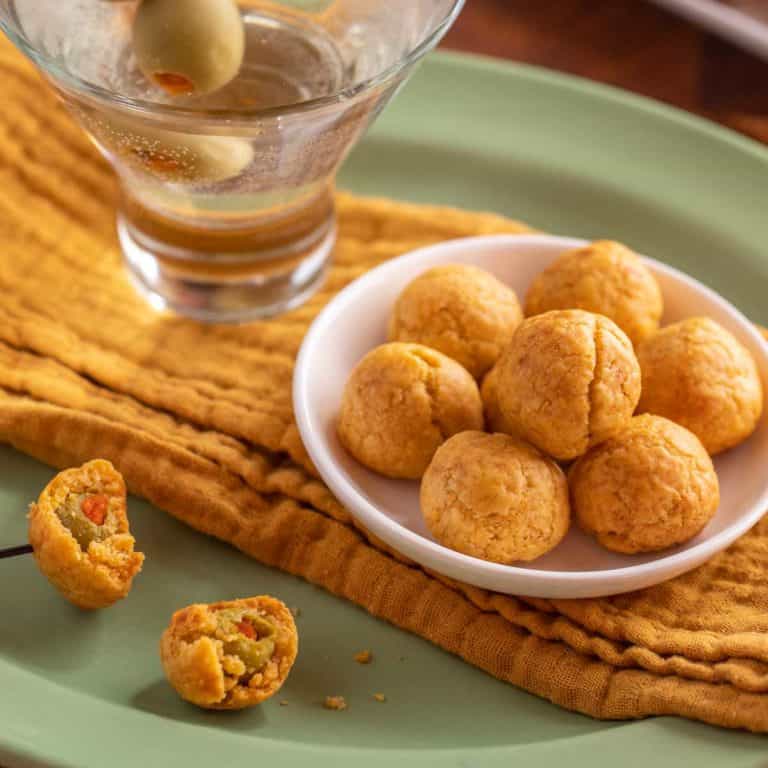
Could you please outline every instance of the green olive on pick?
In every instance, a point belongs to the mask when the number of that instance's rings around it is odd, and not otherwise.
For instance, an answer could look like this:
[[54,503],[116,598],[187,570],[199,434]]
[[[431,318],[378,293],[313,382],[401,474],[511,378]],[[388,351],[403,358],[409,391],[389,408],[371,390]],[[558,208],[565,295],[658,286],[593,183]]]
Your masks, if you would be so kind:
[[139,67],[148,79],[171,95],[182,96],[204,95],[220,89],[236,77],[242,64],[245,48],[245,29],[237,4],[232,0],[143,0],[136,13],[133,28],[133,47]]
[[222,610],[217,615],[220,630],[229,637],[224,644],[224,653],[236,656],[242,660],[248,673],[252,674],[261,670],[274,655],[276,628],[272,623],[255,613],[250,612]]
[[144,122],[113,117],[108,120],[100,119],[89,124],[89,128],[100,142],[133,169],[162,181],[183,184],[207,184],[219,182],[238,176],[252,163],[254,155],[250,142],[243,138],[224,136],[194,135],[151,126]]

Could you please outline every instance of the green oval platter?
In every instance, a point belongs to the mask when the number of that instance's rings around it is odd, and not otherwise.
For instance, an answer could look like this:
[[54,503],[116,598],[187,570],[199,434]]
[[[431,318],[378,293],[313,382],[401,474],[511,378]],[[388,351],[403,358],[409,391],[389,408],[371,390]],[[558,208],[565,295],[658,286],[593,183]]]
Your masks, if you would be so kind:
[[[290,576],[263,567],[226,546],[197,534],[142,501],[132,500],[135,534],[149,559],[128,601],[102,613],[83,614],[62,601],[37,571],[31,557],[0,562],[0,764],[6,768],[123,768],[183,765],[190,768],[260,765],[331,767],[362,766],[578,766],[619,764],[622,768],[692,764],[702,767],[768,766],[768,738],[666,717],[628,723],[596,721],[565,711],[492,678],[423,641],[372,618],[359,609]],[[768,324],[768,151],[755,143],[684,113],[602,86],[536,69],[440,52],[428,59],[346,164],[339,182],[355,192],[499,211],[551,232],[592,238],[612,237],[687,271],[722,293],[755,320]],[[272,592],[300,610],[301,653],[282,694],[258,709],[238,714],[201,712],[179,700],[164,681],[157,653],[158,638],[172,611],[183,604],[241,595]],[[24,542],[26,506],[50,477],[51,469],[0,446],[0,545]],[[345,696],[351,706],[344,712],[325,711],[320,703],[328,694]],[[351,657],[365,647],[374,651],[374,664],[360,667]],[[385,693],[387,702],[374,701],[373,692]]]

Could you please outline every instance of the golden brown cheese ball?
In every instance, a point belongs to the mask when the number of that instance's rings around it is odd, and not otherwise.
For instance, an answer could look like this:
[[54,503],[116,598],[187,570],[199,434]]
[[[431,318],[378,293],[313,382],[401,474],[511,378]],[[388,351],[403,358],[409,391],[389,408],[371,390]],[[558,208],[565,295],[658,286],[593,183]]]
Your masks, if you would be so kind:
[[475,378],[479,378],[493,366],[522,319],[522,311],[515,292],[487,272],[474,266],[454,264],[432,268],[413,280],[403,291],[397,300],[390,320],[389,341],[416,342],[436,349],[461,363]]
[[621,328],[635,345],[652,335],[658,329],[663,311],[662,295],[657,281],[638,255],[619,243],[610,241],[598,241],[562,255],[536,278],[528,291],[525,307],[526,315],[530,316],[557,309],[581,309],[607,316]]
[[711,459],[696,436],[681,426],[661,417],[650,415],[642,415],[634,418],[625,429],[589,452],[573,465],[569,473],[572,507],[581,528],[595,536],[600,544],[613,551],[630,554],[655,551],[684,543],[699,533],[713,517],[719,505],[719,484]]
[[295,661],[298,650],[298,634],[291,611],[280,601],[267,595],[210,604],[193,604],[176,612],[161,638],[160,651],[162,664],[168,680],[183,699],[203,708],[223,710],[243,709],[261,703],[276,693],[284,683]]
[[123,478],[107,460],[93,460],[79,468],[66,470],[55,476],[42,492],[36,504],[29,506],[29,537],[39,569],[67,600],[84,609],[95,609],[109,606],[129,593],[134,576],[140,571],[144,558],[143,554],[134,551],[135,540],[130,533],[126,510],[126,488]]
[[389,343],[372,350],[355,366],[344,391],[337,430],[341,443],[351,455],[368,468],[392,478],[420,478],[440,445],[453,434],[470,429],[483,429],[482,401],[475,381],[469,373],[455,361],[433,349],[417,344]]
[[642,394],[639,406],[640,411],[664,416],[684,426],[698,436],[709,453],[713,455],[737,445],[751,435],[760,420],[763,407],[763,390],[756,364],[749,351],[726,330],[709,318],[695,317],[667,326],[638,348],[638,356],[642,372]]
[[566,478],[558,465],[531,446],[508,435],[473,432],[457,434],[439,448],[422,481],[420,499],[425,522],[437,541],[454,550],[486,560],[505,564],[532,560],[551,550],[563,539],[569,527],[570,513]]
[[518,329],[498,365],[497,393],[501,412],[514,433],[554,458],[565,461],[576,458],[626,425],[634,411],[640,396],[640,369],[631,343],[625,334],[608,318],[580,310],[559,310],[527,318]]
[[498,399],[498,385],[499,367],[497,364],[487,373],[483,379],[481,387],[481,397],[483,402],[486,430],[493,433],[515,434],[512,426],[504,416],[501,410]]

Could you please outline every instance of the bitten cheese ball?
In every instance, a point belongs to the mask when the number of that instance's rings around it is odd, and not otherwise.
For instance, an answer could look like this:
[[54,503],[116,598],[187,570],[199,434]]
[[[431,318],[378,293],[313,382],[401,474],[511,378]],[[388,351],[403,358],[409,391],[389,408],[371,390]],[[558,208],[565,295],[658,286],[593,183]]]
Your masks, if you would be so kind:
[[340,441],[349,453],[368,468],[392,478],[420,478],[440,445],[449,437],[460,431],[483,428],[482,404],[476,383],[470,374],[457,362],[433,349],[418,344],[388,343],[369,352],[354,369],[344,391],[337,429]]
[[37,564],[42,572],[67,600],[84,609],[104,608],[125,597],[130,590],[134,576],[141,570],[144,555],[134,550],[135,540],[130,533],[126,510],[126,488],[123,478],[107,460],[93,460],[79,468],[66,470],[55,476],[42,492],[36,504],[29,506],[29,537]]
[[526,297],[525,310],[527,317],[558,309],[581,309],[607,316],[621,328],[635,345],[652,335],[658,329],[663,310],[662,295],[657,281],[638,255],[621,244],[610,241],[597,241],[586,246],[563,254],[534,280]]
[[483,559],[504,564],[532,560],[551,550],[563,539],[569,527],[570,513],[566,478],[558,465],[531,446],[510,436],[470,431],[455,435],[439,448],[422,481],[420,499],[425,522],[437,541],[457,551]]
[[176,612],[162,636],[160,647],[161,661],[168,680],[182,698],[200,707],[221,710],[243,709],[261,703],[276,693],[284,684],[298,653],[298,634],[291,611],[280,601],[267,595],[238,600],[191,605]]
[[498,364],[497,394],[501,412],[514,433],[554,458],[565,461],[576,458],[626,425],[632,416],[640,396],[640,369],[630,340],[609,318],[579,310],[559,310],[527,318],[520,326]]
[[727,331],[710,318],[695,317],[667,326],[638,348],[638,355],[642,372],[642,394],[638,410],[666,417],[684,426],[698,436],[709,453],[713,455],[737,445],[751,435],[760,420],[763,407],[763,392],[759,373],[750,352]]
[[719,484],[711,459],[697,437],[685,428],[659,416],[642,415],[634,418],[626,428],[589,452],[572,466],[569,474],[572,508],[581,528],[595,536],[600,544],[613,551],[630,554],[655,551],[684,543],[699,533],[713,517],[719,505]]
[[494,365],[522,318],[522,311],[515,293],[489,273],[474,266],[455,264],[432,268],[415,279],[403,290],[396,302],[390,319],[389,336],[390,341],[416,342],[434,348],[459,362],[477,379]]
[[497,364],[488,372],[483,379],[481,387],[481,396],[483,404],[485,419],[485,423],[487,431],[494,433],[514,434],[514,430],[501,411],[498,399],[498,384],[499,368]]

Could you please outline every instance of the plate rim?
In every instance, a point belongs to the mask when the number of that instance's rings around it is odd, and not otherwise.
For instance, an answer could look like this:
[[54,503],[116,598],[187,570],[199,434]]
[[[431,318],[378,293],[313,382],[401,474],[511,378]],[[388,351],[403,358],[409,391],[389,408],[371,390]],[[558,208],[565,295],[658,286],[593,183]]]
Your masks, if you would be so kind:
[[[481,588],[541,598],[590,598],[610,596],[660,583],[693,569],[731,544],[761,519],[768,507],[768,475],[759,497],[737,521],[690,548],[644,563],[611,569],[584,571],[540,570],[491,562],[453,550],[408,528],[384,513],[349,481],[333,457],[323,433],[310,406],[312,381],[316,371],[309,362],[320,339],[358,296],[390,274],[397,274],[406,263],[427,262],[437,254],[444,255],[447,264],[456,253],[519,245],[558,245],[564,252],[588,244],[586,239],[536,233],[532,234],[495,234],[453,239],[416,249],[384,262],[347,285],[327,304],[313,322],[302,343],[295,365],[292,392],[296,422],[303,442],[321,477],[359,523],[398,552],[416,561],[419,566]],[[654,272],[674,279],[696,290],[728,315],[761,353],[760,370],[768,370],[768,346],[753,324],[740,310],[711,288],[683,271],[646,256],[641,256]],[[464,569],[472,570],[472,582],[458,572]],[[612,582],[612,587],[597,587],[598,582]],[[503,589],[498,584],[508,582]]]
[[634,111],[638,111],[695,131],[719,142],[724,142],[739,150],[755,156],[759,161],[768,164],[768,146],[723,124],[652,97],[631,90],[553,68],[477,53],[441,48],[427,56],[419,66],[439,65],[492,73],[501,77],[512,77],[593,97],[603,102],[608,101]]

